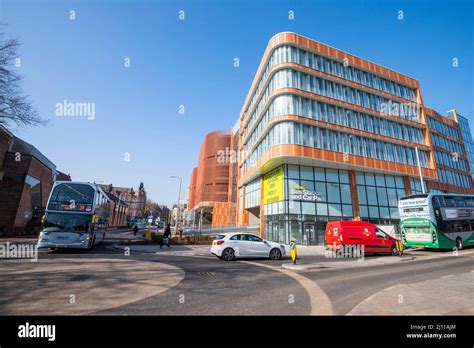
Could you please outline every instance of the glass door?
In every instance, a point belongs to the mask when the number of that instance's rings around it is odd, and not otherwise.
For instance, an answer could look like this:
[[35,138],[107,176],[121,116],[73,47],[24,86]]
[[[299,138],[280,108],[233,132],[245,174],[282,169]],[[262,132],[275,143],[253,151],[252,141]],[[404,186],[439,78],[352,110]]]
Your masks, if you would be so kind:
[[303,226],[303,244],[309,245],[314,244],[318,244],[317,236],[315,232],[315,223],[313,222],[311,223],[305,222]]

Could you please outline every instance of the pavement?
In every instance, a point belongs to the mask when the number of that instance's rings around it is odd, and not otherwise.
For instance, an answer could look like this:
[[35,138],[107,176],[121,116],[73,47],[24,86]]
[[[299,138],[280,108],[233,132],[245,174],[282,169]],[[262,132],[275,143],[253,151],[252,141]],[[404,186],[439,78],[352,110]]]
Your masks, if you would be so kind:
[[101,257],[94,258],[64,257],[49,259],[40,259],[36,262],[23,262],[19,260],[4,260],[1,264],[1,289],[0,294],[1,314],[6,315],[82,315],[90,314],[142,300],[151,296],[155,296],[174,287],[184,279],[185,274],[183,270],[178,267],[169,264],[128,259],[113,259]]
[[163,246],[161,249],[159,245],[122,245],[116,244],[112,246],[115,250],[124,252],[128,249],[132,253],[147,253],[168,255],[183,256],[204,256],[213,257],[210,252],[210,245],[172,245],[170,249],[166,246]]
[[470,315],[474,315],[474,270],[470,272],[443,276],[438,278],[410,284],[400,284],[392,286],[376,293],[364,300],[351,310],[347,315]]

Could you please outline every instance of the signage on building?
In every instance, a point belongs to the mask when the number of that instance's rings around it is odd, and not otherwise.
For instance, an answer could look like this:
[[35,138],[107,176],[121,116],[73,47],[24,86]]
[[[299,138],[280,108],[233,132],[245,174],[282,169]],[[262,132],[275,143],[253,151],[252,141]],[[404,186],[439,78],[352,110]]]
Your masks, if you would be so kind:
[[290,186],[290,200],[297,200],[315,202],[323,202],[326,200],[322,193],[307,189],[307,188],[303,186],[293,185],[294,186]]
[[263,182],[263,204],[269,204],[281,201],[284,199],[283,178],[283,167],[281,166],[273,170],[264,175]]

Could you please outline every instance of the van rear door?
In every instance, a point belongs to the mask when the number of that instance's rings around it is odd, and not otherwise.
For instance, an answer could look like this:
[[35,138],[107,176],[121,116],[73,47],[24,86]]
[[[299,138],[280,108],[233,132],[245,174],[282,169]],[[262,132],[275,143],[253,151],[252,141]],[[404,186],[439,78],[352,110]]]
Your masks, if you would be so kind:
[[326,227],[326,233],[325,237],[326,241],[326,246],[330,248],[333,248],[335,244],[336,246],[341,243],[340,242],[339,238],[340,234],[340,224],[336,222],[328,222],[327,226]]

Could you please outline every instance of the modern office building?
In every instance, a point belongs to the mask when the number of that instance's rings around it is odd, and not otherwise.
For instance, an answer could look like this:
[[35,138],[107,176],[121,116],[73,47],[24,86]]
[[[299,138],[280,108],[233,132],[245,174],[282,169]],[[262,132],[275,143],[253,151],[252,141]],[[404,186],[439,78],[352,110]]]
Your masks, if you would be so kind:
[[380,225],[395,225],[399,224],[398,199],[405,195],[431,190],[462,193],[474,193],[470,166],[461,131],[469,130],[467,119],[459,117],[454,109],[446,117],[424,106],[419,82],[415,79],[342,51],[293,33],[284,32],[276,35],[270,40],[241,111],[238,123],[238,131],[231,141],[238,145],[239,160],[235,168],[237,180],[236,185],[237,225],[259,224],[261,235],[268,239],[284,243],[295,240],[305,244],[320,244],[324,242],[324,232],[327,221],[345,219],[367,220]]

